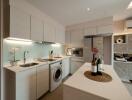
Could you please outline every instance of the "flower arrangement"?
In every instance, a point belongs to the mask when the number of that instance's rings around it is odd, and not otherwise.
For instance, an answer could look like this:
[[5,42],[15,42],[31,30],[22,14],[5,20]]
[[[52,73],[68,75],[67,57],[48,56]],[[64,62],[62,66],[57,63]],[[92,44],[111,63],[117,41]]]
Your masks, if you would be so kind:
[[97,60],[96,56],[98,52],[98,49],[96,48],[92,48],[92,49],[93,56],[92,65],[96,65]]
[[96,55],[98,53],[98,49],[96,48],[92,48],[93,55],[94,53]]

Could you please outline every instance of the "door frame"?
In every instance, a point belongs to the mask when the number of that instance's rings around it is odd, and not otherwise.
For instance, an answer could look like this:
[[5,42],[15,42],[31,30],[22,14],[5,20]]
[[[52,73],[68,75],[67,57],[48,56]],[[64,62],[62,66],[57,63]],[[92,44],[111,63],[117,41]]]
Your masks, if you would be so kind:
[[3,42],[3,0],[0,0],[0,100],[3,100],[3,82],[2,84],[3,80],[2,82],[3,78],[3,64],[2,61],[3,63],[2,59],[3,55],[2,56],[3,52],[2,54]]

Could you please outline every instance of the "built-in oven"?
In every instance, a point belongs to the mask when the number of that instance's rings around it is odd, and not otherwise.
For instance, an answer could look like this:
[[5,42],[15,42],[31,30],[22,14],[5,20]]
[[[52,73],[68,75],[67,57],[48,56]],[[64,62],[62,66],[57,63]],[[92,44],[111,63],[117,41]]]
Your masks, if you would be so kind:
[[67,50],[66,54],[69,56],[82,57],[83,57],[83,48],[67,48]]
[[72,48],[72,55],[76,57],[83,57],[83,48]]

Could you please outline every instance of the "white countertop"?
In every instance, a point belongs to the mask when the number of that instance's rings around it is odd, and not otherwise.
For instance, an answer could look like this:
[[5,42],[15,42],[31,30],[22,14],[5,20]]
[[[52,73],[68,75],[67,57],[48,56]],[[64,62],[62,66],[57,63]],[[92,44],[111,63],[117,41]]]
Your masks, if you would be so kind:
[[113,61],[116,62],[121,63],[125,63],[132,64],[132,61]]
[[105,98],[109,100],[132,100],[132,97],[131,96],[124,85],[119,78],[115,72],[112,66],[108,65],[103,65],[104,72],[110,75],[111,75],[112,79],[112,81],[110,82],[105,82],[107,83],[93,81],[85,77],[84,74],[85,71],[90,70],[91,66],[91,64],[89,63],[85,63],[80,69],[67,80],[66,81],[64,84],[64,85],[69,87],[74,88],[83,92],[92,94]]
[[[61,58],[54,58],[58,60],[52,61],[41,62],[37,61],[30,61],[32,62],[39,63],[39,64],[34,66],[28,67],[22,67],[18,66],[21,64],[19,64],[16,66],[5,65],[4,67],[7,69],[12,71],[16,73],[19,72],[27,70],[33,68],[43,65],[47,64],[51,64],[62,60],[71,56],[64,56]],[[28,63],[29,63],[29,62],[28,61]]]

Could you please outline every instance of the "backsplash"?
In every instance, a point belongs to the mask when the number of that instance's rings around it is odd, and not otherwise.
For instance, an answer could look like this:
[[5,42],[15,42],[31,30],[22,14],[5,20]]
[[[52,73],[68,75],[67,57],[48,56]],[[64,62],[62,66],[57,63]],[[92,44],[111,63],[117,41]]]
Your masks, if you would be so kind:
[[42,57],[48,57],[49,51],[52,50],[54,51],[54,54],[59,55],[63,55],[65,54],[64,51],[65,50],[63,45],[57,46],[53,46],[50,44],[46,44],[36,43],[34,42],[28,45],[25,43],[26,44],[22,44],[12,43],[6,42],[6,40],[4,40],[3,45],[3,57],[4,55],[3,59],[3,63],[6,64],[8,64],[10,59],[11,59],[11,54],[10,52],[12,48],[18,48],[17,52],[16,53],[16,60],[23,60],[23,54],[25,50],[30,52],[27,54],[27,59],[32,59]]

